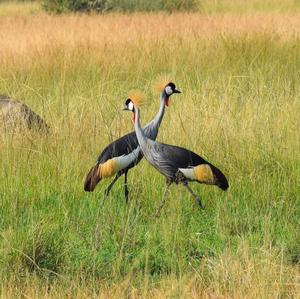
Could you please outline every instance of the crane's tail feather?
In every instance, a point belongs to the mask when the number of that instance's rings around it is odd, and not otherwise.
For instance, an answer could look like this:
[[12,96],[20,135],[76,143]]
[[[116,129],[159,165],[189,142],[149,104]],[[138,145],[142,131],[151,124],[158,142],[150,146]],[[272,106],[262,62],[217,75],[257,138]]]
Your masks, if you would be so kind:
[[99,164],[97,163],[96,165],[92,167],[86,177],[84,184],[84,191],[88,192],[92,192],[95,188],[96,186],[102,178],[101,176],[101,172],[98,171]]

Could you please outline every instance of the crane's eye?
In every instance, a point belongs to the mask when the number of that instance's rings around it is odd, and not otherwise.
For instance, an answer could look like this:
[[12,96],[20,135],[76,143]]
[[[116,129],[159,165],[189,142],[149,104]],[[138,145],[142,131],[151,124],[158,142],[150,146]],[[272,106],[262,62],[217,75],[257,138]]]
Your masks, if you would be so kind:
[[166,86],[165,89],[165,91],[167,95],[171,95],[173,92],[172,88],[170,86]]
[[128,109],[131,111],[133,111],[134,107],[133,103],[131,100],[127,105]]

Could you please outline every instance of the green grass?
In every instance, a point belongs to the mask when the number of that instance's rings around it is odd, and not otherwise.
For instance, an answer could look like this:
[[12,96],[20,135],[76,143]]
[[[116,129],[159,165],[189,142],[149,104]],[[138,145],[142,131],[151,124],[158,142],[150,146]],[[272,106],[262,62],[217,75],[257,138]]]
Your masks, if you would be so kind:
[[[0,92],[23,100],[46,119],[52,130],[51,135],[41,136],[33,132],[0,136],[0,228],[0,273],[4,297],[22,293],[32,297],[47,296],[58,297],[109,296],[118,298],[126,296],[187,298],[210,295],[217,296],[263,298],[299,296],[299,273],[300,225],[299,181],[300,177],[299,155],[300,76],[300,47],[298,34],[283,36],[272,31],[234,34],[232,24],[223,35],[213,34],[209,39],[194,31],[182,35],[175,30],[166,28],[163,35],[156,36],[159,24],[145,33],[136,27],[129,31],[112,29],[111,35],[104,33],[105,44],[102,39],[90,40],[85,28],[89,28],[89,19],[74,16],[57,19],[45,18],[45,25],[57,38],[49,47],[44,44],[49,38],[40,33],[38,26],[23,28],[30,36],[31,48],[20,47],[16,37],[16,47],[2,50],[0,77]],[[165,179],[144,161],[129,173],[130,203],[126,205],[123,196],[123,187],[121,178],[105,201],[103,193],[110,180],[102,182],[93,194],[83,193],[83,178],[105,145],[114,139],[132,130],[131,115],[120,111],[129,91],[134,88],[142,89],[149,101],[142,111],[143,124],[150,119],[158,108],[160,95],[152,91],[153,80],[166,72],[184,92],[172,97],[171,107],[167,111],[158,137],[159,141],[180,145],[195,151],[222,169],[229,179],[230,189],[225,193],[212,186],[191,185],[206,206],[204,211],[198,210],[192,199],[183,187],[173,185],[168,201],[159,219],[153,219],[152,215],[159,204],[165,185]],[[80,23],[79,35],[83,41],[69,30],[66,39],[73,38],[74,44],[62,38],[63,26],[53,27],[54,21],[67,23],[76,20]],[[96,26],[126,22],[126,16],[114,15],[92,19]],[[179,15],[173,21],[185,24],[186,15]],[[132,20],[138,24],[143,18],[142,14]],[[187,30],[195,26],[189,23]]]

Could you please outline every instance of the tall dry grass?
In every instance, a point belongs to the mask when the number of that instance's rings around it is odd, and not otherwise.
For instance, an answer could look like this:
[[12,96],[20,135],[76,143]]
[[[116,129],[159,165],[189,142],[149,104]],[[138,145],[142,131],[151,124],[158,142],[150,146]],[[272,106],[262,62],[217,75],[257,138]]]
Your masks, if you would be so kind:
[[12,63],[11,59],[22,59],[26,61],[31,61],[43,54],[51,58],[51,53],[60,50],[65,53],[71,51],[92,53],[96,51],[115,50],[117,44],[121,47],[130,47],[139,46],[143,49],[152,47],[156,43],[168,38],[170,48],[180,41],[184,43],[191,44],[199,39],[210,41],[218,37],[235,36],[233,37],[257,35],[269,35],[284,40],[298,37],[300,29],[299,13],[291,14],[264,14],[207,16],[194,13],[160,14],[144,14],[140,13],[127,15],[117,14],[111,14],[100,16],[74,15],[56,16],[41,14],[31,17],[9,17],[1,19],[1,38],[3,42],[1,49],[1,64],[7,62]]
[[39,13],[41,10],[41,2],[34,2],[28,1],[30,2],[24,1],[25,2],[9,1],[0,1],[0,17],[8,17],[6,16],[15,17],[21,17],[25,15],[33,15]]

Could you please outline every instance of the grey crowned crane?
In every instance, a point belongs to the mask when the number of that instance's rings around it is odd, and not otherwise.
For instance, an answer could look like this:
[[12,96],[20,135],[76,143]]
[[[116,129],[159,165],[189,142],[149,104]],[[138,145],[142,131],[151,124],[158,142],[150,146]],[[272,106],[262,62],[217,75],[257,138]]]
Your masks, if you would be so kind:
[[160,143],[147,137],[141,128],[140,119],[140,111],[139,107],[140,103],[134,99],[128,98],[125,103],[124,110],[132,111],[134,116],[134,125],[139,145],[147,161],[162,174],[166,177],[166,187],[161,204],[160,205],[156,212],[156,216],[158,216],[166,200],[170,185],[174,182],[177,184],[182,183],[192,195],[199,206],[203,208],[200,198],[195,194],[188,184],[190,181],[194,181],[205,184],[215,185],[225,191],[229,187],[228,182],[224,174],[216,167],[198,155],[193,152],[181,147]]
[[[99,156],[95,165],[90,170],[86,177],[84,184],[84,190],[88,192],[92,192],[96,186],[103,178],[107,178],[115,175],[115,177],[105,191],[105,195],[107,196],[115,183],[121,175],[125,174],[125,182],[124,186],[125,190],[125,200],[128,201],[128,195],[129,193],[127,183],[127,179],[128,171],[139,163],[143,156],[138,143],[136,134],[134,131],[116,140],[107,146]],[[151,139],[155,140],[157,136],[159,128],[165,112],[165,106],[169,106],[169,100],[171,95],[175,93],[181,93],[176,88],[175,83],[170,82],[163,86],[160,97],[160,108],[154,119],[143,128],[144,135]],[[139,101],[139,95],[135,95],[136,100]]]

